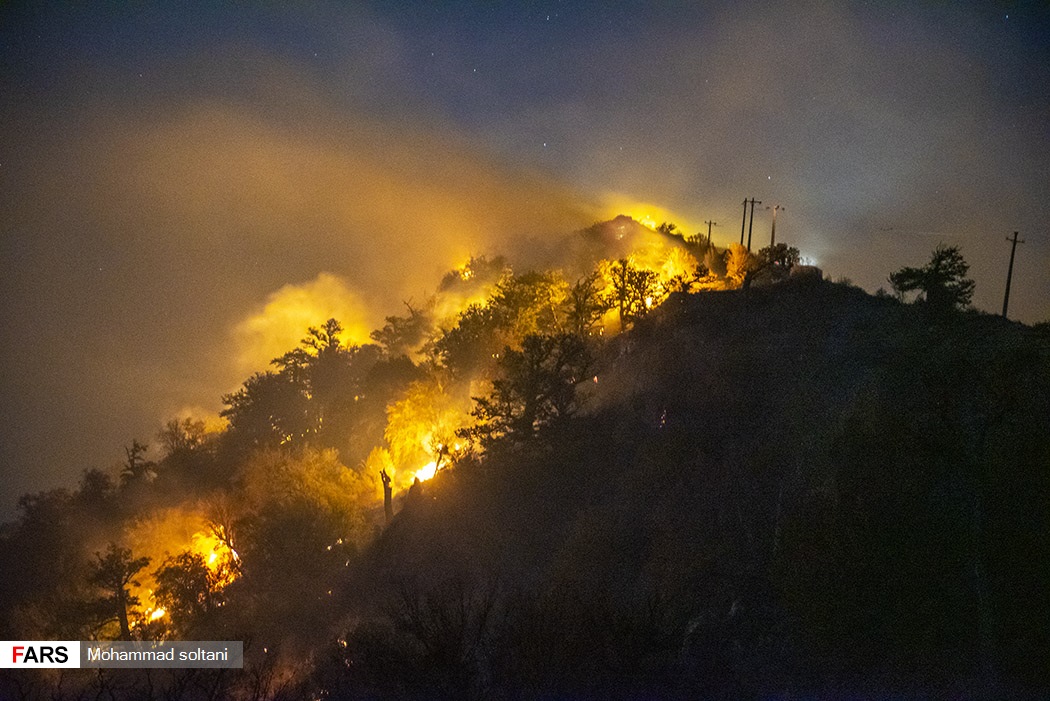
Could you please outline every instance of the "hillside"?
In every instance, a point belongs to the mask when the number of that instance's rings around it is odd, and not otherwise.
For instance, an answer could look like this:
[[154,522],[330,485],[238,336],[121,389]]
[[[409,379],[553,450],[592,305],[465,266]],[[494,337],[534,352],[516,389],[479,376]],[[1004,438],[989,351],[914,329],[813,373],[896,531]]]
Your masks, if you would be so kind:
[[162,456],[133,440],[119,474],[86,470],[79,487],[23,496],[20,517],[0,537],[0,595],[0,632],[12,640],[244,640],[246,665],[240,672],[109,670],[104,673],[0,674],[0,696],[212,698],[701,698],[909,696],[1038,697],[1049,689],[1050,570],[1050,336],[1045,325],[1032,328],[987,315],[899,301],[807,275],[791,277],[793,249],[725,252],[617,218],[563,241],[564,268],[515,272],[503,258],[474,258],[446,275],[434,296],[371,334],[375,344],[347,345],[334,318],[224,398],[226,425],[216,431],[190,419],[172,420],[158,433]]
[[486,696],[494,690],[595,698],[711,694],[742,698],[789,690],[854,693],[1012,693],[1045,688],[1050,580],[1050,348],[1047,335],[997,318],[967,313],[934,324],[917,309],[836,284],[788,283],[759,291],[673,296],[630,334],[605,350],[583,413],[533,442],[438,475],[374,545],[346,597],[349,605],[369,590],[378,617],[349,631],[350,653],[373,689],[406,691],[403,679]]

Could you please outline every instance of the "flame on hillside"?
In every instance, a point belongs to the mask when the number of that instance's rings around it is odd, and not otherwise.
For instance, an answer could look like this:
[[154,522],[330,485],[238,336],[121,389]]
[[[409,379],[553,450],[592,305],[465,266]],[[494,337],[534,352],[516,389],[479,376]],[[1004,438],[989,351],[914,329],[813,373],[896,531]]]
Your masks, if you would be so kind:
[[[597,337],[630,324],[618,318],[626,309],[614,301],[619,281],[613,278],[619,265],[622,288],[625,265],[647,281],[630,313],[635,318],[658,306],[673,291],[702,286],[711,290],[725,281],[697,281],[701,248],[686,240],[687,230],[661,226],[677,220],[668,209],[620,196],[609,196],[609,206],[629,214],[593,226],[564,248],[565,268],[551,267],[544,271],[514,270],[504,258],[471,257],[447,272],[423,303],[406,303],[409,313],[387,317],[387,325],[370,336],[396,359],[401,353],[411,359],[418,374],[387,405],[380,444],[355,448],[368,454],[355,469],[369,481],[369,492],[381,500],[380,474],[385,475],[393,492],[407,491],[415,480],[428,481],[440,470],[454,465],[461,451],[472,448],[458,438],[475,425],[473,397],[490,395],[504,347],[520,351],[522,340],[530,334],[565,333],[574,328],[570,322],[573,288],[590,273],[594,292],[600,300],[583,333]],[[320,324],[329,313],[341,322],[348,313],[349,328],[339,338],[347,346],[368,343],[363,320],[369,316],[344,281],[323,273],[311,284],[286,286],[272,295],[263,310],[239,327],[241,336],[279,330],[284,344],[268,346],[268,360],[290,349],[308,326]],[[236,563],[237,554],[199,528],[189,535],[192,549],[206,559],[209,568]],[[458,331],[452,350],[435,345]],[[445,364],[455,351],[467,359],[462,365]],[[343,304],[339,311],[329,304],[333,299]],[[356,403],[359,398],[356,389],[350,393]]]
[[138,598],[145,608],[141,609],[140,619],[149,622],[160,620],[167,615],[165,609],[156,602],[155,593],[158,586],[154,575],[176,557],[186,552],[197,557],[208,570],[211,591],[220,591],[236,580],[240,572],[240,556],[226,540],[222,539],[203,514],[197,510],[172,507],[156,511],[134,522],[126,531],[124,540],[134,554],[150,558],[150,565],[136,576],[137,586],[130,587],[132,595]]
[[384,436],[390,451],[386,453],[394,486],[400,489],[408,488],[416,477],[423,481],[433,477],[439,465],[444,466],[462,447],[456,439],[457,431],[472,424],[470,387],[458,384],[448,379],[434,378],[411,383],[399,399],[387,407],[387,424]]
[[684,232],[694,232],[700,230],[699,224],[681,216],[667,208],[653,203],[639,200],[620,193],[607,193],[602,201],[604,210],[612,215],[625,214],[644,226],[655,231],[659,225],[665,222],[675,222]]
[[414,478],[423,481],[433,478],[436,473],[438,466],[437,461],[431,461],[418,470],[414,474]]
[[190,551],[200,556],[214,579],[216,589],[224,588],[234,581],[238,576],[240,558],[238,553],[210,530],[196,532],[191,538]]

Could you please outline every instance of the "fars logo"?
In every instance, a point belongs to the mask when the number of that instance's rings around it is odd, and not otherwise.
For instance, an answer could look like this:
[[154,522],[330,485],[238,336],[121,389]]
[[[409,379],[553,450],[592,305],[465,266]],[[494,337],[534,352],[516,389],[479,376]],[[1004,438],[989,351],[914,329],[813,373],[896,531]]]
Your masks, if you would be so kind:
[[69,667],[76,668],[80,666],[80,641],[2,641],[0,645],[0,668],[46,668]]

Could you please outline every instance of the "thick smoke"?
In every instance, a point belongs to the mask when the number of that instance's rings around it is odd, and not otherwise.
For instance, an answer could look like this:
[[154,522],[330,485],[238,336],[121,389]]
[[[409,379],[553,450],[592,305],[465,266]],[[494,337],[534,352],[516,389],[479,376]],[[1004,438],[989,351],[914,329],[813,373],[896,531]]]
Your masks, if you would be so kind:
[[17,354],[19,373],[4,409],[36,428],[27,436],[16,430],[3,441],[11,495],[72,481],[82,468],[115,463],[132,436],[148,441],[162,422],[188,405],[216,411],[221,394],[235,388],[251,371],[264,369],[269,359],[295,346],[307,327],[336,315],[357,343],[406,302],[435,290],[443,273],[478,252],[513,252],[522,242],[579,228],[600,217],[582,196],[556,181],[504,167],[452,133],[334,115],[316,103],[296,124],[262,118],[230,103],[177,108],[130,122],[102,115],[83,126],[85,130],[42,148],[12,201],[12,245],[21,265],[11,280],[4,323],[12,338],[23,339]]

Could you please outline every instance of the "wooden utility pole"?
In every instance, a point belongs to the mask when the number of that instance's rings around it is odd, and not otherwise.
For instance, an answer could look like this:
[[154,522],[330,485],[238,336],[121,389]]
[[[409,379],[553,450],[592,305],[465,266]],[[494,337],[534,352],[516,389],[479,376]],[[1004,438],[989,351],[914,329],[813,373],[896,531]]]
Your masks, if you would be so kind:
[[778,204],[771,208],[773,212],[772,223],[771,239],[770,248],[772,248],[775,244],[776,218],[778,211],[786,209],[782,206]]
[[747,218],[747,212],[748,200],[745,196],[743,203],[743,212],[740,242],[741,247],[744,243],[744,234],[745,226]]
[[704,222],[704,223],[708,225],[708,229],[707,246],[710,247],[711,245],[711,232],[712,226],[717,225],[717,222],[709,220]]
[[1007,318],[1008,305],[1012,278],[1012,271],[1014,263],[1016,247],[1017,243],[1024,243],[1024,240],[1019,240],[1018,237],[1019,232],[1015,231],[1012,238],[1005,238],[1012,243],[1011,252],[1008,270],[1002,313],[1003,318]]
[[[762,202],[756,200],[752,197],[750,201],[751,205],[751,211],[749,224],[748,228],[747,249],[750,253],[751,249],[752,228],[753,224],[754,204],[761,204]],[[745,199],[745,203],[747,202]]]

